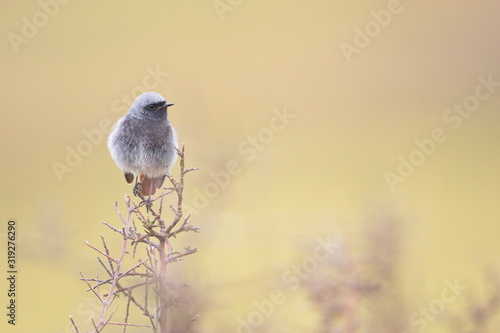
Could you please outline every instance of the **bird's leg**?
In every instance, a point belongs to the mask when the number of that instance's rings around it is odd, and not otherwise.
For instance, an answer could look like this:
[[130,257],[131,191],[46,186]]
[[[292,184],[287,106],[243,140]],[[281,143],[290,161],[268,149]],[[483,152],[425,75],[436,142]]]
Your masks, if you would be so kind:
[[151,182],[150,186],[150,190],[148,198],[145,198],[143,194],[142,195],[142,190],[143,182],[139,180],[141,178],[137,175],[135,184],[133,190],[133,194],[137,197],[141,199],[141,203],[144,203],[148,212],[150,212],[150,207],[151,209],[152,205],[151,195],[153,187],[151,187],[155,185]]
[[149,195],[147,199],[144,199],[144,200],[146,207],[147,212],[151,212],[151,208],[153,203],[151,199],[151,195]]
[[141,198],[142,196],[141,191],[142,193],[142,186],[141,182],[138,182],[138,178],[139,178],[137,175],[135,182],[135,184],[133,190],[133,194],[137,197]]
[[150,208],[152,207],[151,193],[153,193],[154,185],[154,179],[151,179],[150,181],[149,192],[148,192],[149,194],[147,199],[144,199],[146,206],[148,212],[150,212]]

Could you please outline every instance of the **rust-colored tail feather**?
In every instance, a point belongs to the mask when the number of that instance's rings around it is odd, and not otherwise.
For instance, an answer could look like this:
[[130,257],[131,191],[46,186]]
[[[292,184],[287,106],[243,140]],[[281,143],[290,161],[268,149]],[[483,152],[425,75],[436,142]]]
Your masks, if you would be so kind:
[[139,181],[141,184],[141,194],[144,196],[148,196],[153,195],[155,194],[157,189],[161,188],[165,178],[165,176],[162,176],[154,178],[147,177],[143,175],[139,175]]
[[156,188],[153,183],[153,179],[145,176],[143,175],[139,175],[139,181],[141,184],[141,194],[144,196],[149,196],[155,194],[156,190]]

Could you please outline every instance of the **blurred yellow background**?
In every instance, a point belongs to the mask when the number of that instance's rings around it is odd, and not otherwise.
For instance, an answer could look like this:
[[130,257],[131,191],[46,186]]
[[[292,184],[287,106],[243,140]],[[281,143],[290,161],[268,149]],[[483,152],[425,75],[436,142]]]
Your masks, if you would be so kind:
[[[2,187],[0,199],[1,270],[6,262],[6,220],[16,218],[18,231],[18,316],[16,326],[8,325],[3,309],[0,324],[1,332],[69,332],[68,315],[86,326],[90,315],[96,316],[95,300],[79,279],[79,271],[90,276],[99,271],[94,253],[83,244],[84,240],[99,245],[101,234],[110,239],[119,238],[102,224],[103,220],[120,226],[112,205],[116,200],[123,209],[123,194],[132,192],[108,153],[105,143],[111,124],[124,115],[134,98],[144,90],[156,90],[174,104],[168,116],[186,147],[188,165],[202,170],[187,177],[186,205],[201,233],[181,236],[176,246],[191,245],[200,251],[173,266],[177,279],[190,285],[200,317],[194,328],[196,332],[247,332],[240,325],[259,308],[254,304],[269,299],[273,290],[284,290],[285,299],[251,331],[256,332],[321,332],[321,316],[304,283],[294,291],[281,276],[310,255],[319,238],[340,240],[358,258],[386,246],[384,237],[367,246],[364,234],[380,221],[394,220],[381,234],[396,232],[397,266],[392,299],[400,303],[397,328],[387,326],[385,332],[448,332],[447,317],[465,313],[467,306],[489,296],[484,273],[500,264],[499,186],[500,28],[498,0],[432,2],[416,1],[261,1],[79,1],[1,2],[1,124]],[[433,320],[421,325],[411,324],[410,315],[440,297],[446,281],[457,280],[467,288]],[[1,309],[6,307],[6,279],[0,279]],[[497,316],[486,332],[500,332]]]

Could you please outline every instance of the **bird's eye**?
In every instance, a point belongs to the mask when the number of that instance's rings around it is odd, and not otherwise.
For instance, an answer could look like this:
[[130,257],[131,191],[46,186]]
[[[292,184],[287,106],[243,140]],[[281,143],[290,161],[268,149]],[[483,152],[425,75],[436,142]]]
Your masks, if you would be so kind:
[[155,110],[156,107],[155,104],[150,104],[145,107],[149,110]]

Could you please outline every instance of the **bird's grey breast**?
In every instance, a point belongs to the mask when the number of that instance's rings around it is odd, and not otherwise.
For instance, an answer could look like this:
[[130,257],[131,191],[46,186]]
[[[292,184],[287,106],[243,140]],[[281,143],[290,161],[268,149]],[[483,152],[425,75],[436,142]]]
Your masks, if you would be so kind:
[[146,174],[165,174],[172,166],[176,158],[176,150],[177,144],[175,131],[168,121],[167,119],[154,119],[146,124],[142,124],[142,129],[143,135],[141,136],[140,147],[141,160],[144,161],[144,165],[142,166]]
[[166,174],[174,164],[176,159],[176,151],[177,143],[175,131],[166,118],[153,118],[134,117],[127,114],[119,123],[112,140],[115,151],[114,155],[117,162],[125,171],[136,174],[143,174],[154,177]]

